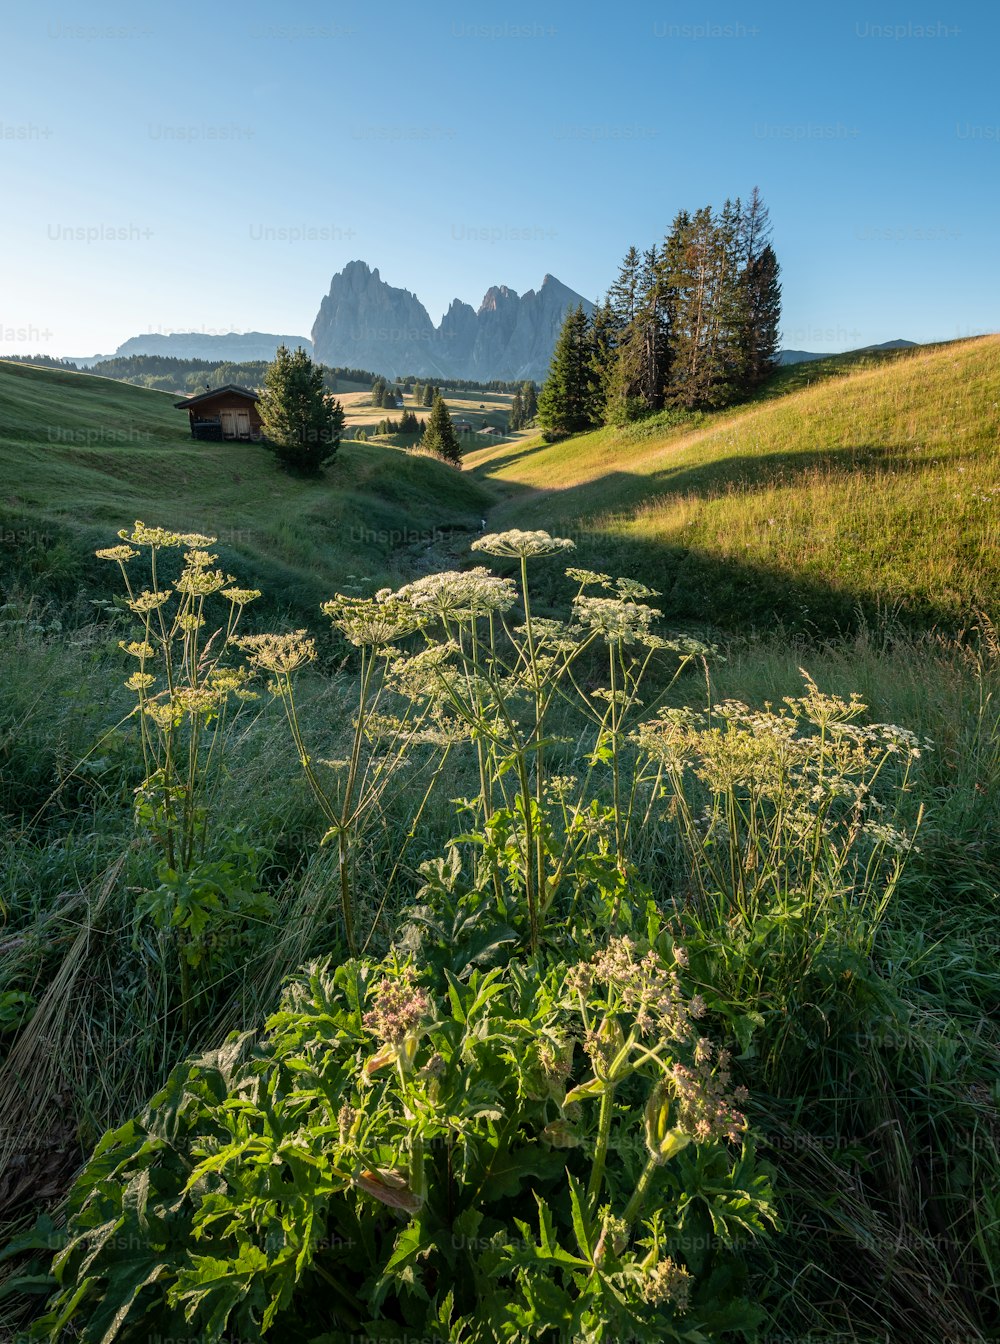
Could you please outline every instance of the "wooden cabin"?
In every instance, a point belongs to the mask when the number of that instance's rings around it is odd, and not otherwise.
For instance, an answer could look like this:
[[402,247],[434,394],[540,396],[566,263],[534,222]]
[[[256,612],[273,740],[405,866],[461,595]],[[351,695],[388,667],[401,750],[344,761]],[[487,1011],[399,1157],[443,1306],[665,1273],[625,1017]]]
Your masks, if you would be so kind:
[[218,388],[210,389],[175,403],[176,408],[188,410],[192,438],[202,440],[260,441],[261,435],[261,420],[257,407],[258,396],[256,392],[236,385],[229,384]]

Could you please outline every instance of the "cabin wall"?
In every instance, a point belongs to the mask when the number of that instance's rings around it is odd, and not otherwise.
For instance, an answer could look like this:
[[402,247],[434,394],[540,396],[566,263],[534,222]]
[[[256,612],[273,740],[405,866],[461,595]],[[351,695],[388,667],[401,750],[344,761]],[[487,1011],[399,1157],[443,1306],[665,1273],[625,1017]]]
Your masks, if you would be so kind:
[[192,436],[201,439],[236,441],[260,440],[262,423],[256,404],[236,395],[220,393],[218,397],[203,400],[197,406],[189,408]]

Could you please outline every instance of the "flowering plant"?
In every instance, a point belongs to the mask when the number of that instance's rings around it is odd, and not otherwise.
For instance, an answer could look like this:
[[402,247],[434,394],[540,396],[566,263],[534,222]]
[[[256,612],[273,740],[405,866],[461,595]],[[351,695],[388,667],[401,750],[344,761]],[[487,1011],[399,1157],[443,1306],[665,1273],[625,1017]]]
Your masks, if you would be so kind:
[[144,1340],[158,1334],[206,1340],[397,1338],[404,1332],[461,1342],[572,1339],[698,1340],[723,1329],[749,1332],[757,1313],[740,1297],[739,1249],[774,1222],[767,1173],[757,1164],[726,1059],[699,1026],[705,1007],[684,982],[684,952],[664,933],[643,946],[615,938],[584,962],[547,969],[537,961],[428,985],[410,964],[313,965],[290,985],[261,1042],[243,1038],[176,1070],[147,1113],[105,1138],[71,1194],[67,1241],[55,1264],[61,1290],[33,1337],[53,1339],[70,1322],[81,1340]]

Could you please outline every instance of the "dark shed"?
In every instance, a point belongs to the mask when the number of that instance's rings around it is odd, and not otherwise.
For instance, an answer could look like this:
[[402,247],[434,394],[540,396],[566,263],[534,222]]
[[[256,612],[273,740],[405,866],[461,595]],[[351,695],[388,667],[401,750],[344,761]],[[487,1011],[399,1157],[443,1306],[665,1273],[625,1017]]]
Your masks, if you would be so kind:
[[177,409],[188,409],[192,436],[196,439],[250,441],[258,441],[261,437],[261,420],[257,407],[258,395],[251,390],[231,384],[208,390],[175,403]]

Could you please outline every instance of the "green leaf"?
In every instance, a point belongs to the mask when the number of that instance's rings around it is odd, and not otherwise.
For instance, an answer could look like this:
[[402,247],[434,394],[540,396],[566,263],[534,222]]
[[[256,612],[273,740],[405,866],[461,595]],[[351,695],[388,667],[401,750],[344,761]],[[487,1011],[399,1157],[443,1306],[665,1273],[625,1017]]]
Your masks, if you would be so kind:
[[589,1263],[593,1264],[593,1243],[587,1217],[584,1210],[584,1203],[582,1199],[579,1184],[573,1175],[567,1171],[570,1193],[573,1228],[579,1250],[581,1254]]

